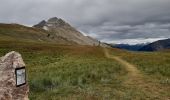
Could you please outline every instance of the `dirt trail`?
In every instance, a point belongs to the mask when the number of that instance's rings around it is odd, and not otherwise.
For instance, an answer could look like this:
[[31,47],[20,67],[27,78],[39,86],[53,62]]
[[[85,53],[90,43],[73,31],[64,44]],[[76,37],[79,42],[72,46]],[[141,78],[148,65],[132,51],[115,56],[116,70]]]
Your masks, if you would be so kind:
[[127,77],[127,81],[125,83],[126,86],[135,87],[139,89],[145,93],[149,95],[150,96],[146,99],[153,99],[166,100],[170,100],[170,97],[168,96],[163,96],[159,94],[163,94],[162,93],[164,94],[167,90],[168,92],[168,89],[157,83],[153,83],[149,77],[148,79],[148,76],[143,75],[135,66],[131,64],[117,56],[113,55],[111,55],[109,54],[109,50],[106,49],[108,48],[103,48],[104,53],[107,58],[112,59],[118,62],[125,67],[125,68],[128,72],[127,76],[125,77]]
[[[125,67],[125,68],[128,72],[127,76],[126,76],[128,80],[124,83],[127,85],[138,85],[143,86],[146,82],[145,83],[143,77],[144,77],[141,73],[138,69],[136,69],[138,68],[124,60],[119,57],[114,55],[110,55],[108,50],[106,49],[108,48],[103,48],[105,56],[110,59],[112,59],[118,62],[123,66]],[[143,84],[141,85],[139,84]],[[143,88],[142,86],[141,88]]]
[[124,66],[127,66],[125,67],[126,69],[129,73],[129,75],[135,76],[139,76],[140,75],[140,71],[133,65],[120,58],[116,56],[110,55],[108,50],[105,48],[104,47],[104,52],[106,57],[111,59],[115,60]]

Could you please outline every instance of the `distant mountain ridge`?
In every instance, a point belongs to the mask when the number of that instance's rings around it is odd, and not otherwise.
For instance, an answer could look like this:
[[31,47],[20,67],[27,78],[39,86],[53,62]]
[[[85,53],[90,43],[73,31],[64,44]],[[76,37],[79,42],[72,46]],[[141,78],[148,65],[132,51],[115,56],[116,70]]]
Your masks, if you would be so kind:
[[160,40],[149,44],[145,46],[138,50],[141,51],[157,51],[166,49],[170,49],[170,39],[166,39],[164,40]]
[[111,46],[115,48],[123,49],[133,51],[137,51],[139,50],[144,46],[148,44],[137,44],[133,45],[127,44],[112,44]]
[[[100,42],[98,40],[94,39],[93,38],[88,36],[84,36],[81,32],[78,31],[73,27],[69,24],[67,23],[63,20],[59,18],[55,17],[51,18],[46,21],[44,20],[37,24],[32,27],[43,29],[49,32],[50,34],[47,36],[54,38],[58,37],[63,38],[69,41],[71,41],[77,44],[84,45],[97,45],[95,46],[99,45]],[[106,44],[100,44],[104,46]]]

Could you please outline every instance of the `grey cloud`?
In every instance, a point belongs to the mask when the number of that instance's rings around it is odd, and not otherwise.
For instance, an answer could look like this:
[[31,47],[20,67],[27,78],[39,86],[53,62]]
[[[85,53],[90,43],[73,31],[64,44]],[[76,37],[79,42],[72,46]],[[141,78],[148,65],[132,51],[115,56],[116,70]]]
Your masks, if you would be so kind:
[[44,19],[47,19],[51,17],[56,16],[62,18],[68,22],[79,30],[98,39],[111,41],[113,40],[124,39],[147,38],[170,37],[170,1],[168,0],[1,0],[0,7],[0,22],[9,23],[18,23],[27,25],[31,25],[35,24]]
[[109,26],[111,27],[106,26],[94,29],[92,32],[92,34],[97,33],[98,33],[98,34],[97,38],[103,40],[101,39],[105,40],[106,39],[112,41],[110,40],[121,39],[127,39],[144,38],[157,38],[170,37],[170,24],[162,24],[146,23],[148,24],[140,25],[132,26],[128,25],[118,26]]

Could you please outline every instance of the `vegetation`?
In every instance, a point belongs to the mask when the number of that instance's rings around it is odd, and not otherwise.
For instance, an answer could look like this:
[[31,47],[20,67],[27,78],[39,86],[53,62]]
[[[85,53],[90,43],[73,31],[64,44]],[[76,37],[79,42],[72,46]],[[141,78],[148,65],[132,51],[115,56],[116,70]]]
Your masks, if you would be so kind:
[[[58,45],[48,43],[28,42],[18,41],[12,40],[8,39],[0,40],[0,56],[4,56],[7,52],[15,50],[21,53],[27,66],[28,82],[30,86],[30,94],[29,96],[30,100],[56,100],[61,99],[74,100],[94,100],[113,99],[120,100],[143,99],[161,99],[166,98],[170,96],[166,90],[159,95],[155,96],[147,92],[142,89],[136,84],[129,85],[127,83],[128,79],[129,81],[128,72],[125,67],[118,62],[112,59],[106,58],[101,47],[80,46]],[[170,72],[169,68],[170,52],[141,53],[122,51],[118,49],[110,49],[110,53],[123,59],[137,66],[137,67],[147,78],[153,80],[149,82],[160,84],[161,88],[169,87],[169,81],[165,81],[170,78],[169,72]],[[163,80],[159,80],[160,77]]]
[[108,98],[113,98],[116,94],[121,86],[121,80],[119,80],[119,77],[123,76],[127,73],[122,66],[115,62],[111,60],[105,59],[101,49],[98,47],[94,47],[74,46],[76,47],[68,46],[60,46],[45,44],[35,43],[31,42],[27,43],[21,42],[17,42],[5,43],[1,41],[4,45],[0,45],[0,54],[1,56],[10,51],[14,50],[20,52],[23,56],[24,60],[27,65],[28,75],[28,79],[30,87],[30,99],[34,100],[38,100],[62,99],[74,98],[81,99],[85,98],[90,99]]
[[[170,50],[155,52],[131,52],[120,50],[115,50],[115,51],[111,53],[114,55],[120,56],[123,60],[124,59],[129,62],[135,65],[137,65],[135,66],[139,68],[138,69],[142,71],[146,74],[159,77],[166,78],[170,78]],[[118,52],[115,52],[116,51]]]
[[[56,36],[52,31],[52,33],[45,30],[39,28],[27,27],[22,25],[16,24],[1,24],[0,22],[0,40],[7,40],[5,39],[12,41],[10,40],[16,41],[14,40],[19,40],[20,42],[24,41],[37,42],[45,43],[44,42],[59,44],[76,44],[72,41],[70,41],[65,38],[60,36]],[[61,33],[61,31],[58,32]]]

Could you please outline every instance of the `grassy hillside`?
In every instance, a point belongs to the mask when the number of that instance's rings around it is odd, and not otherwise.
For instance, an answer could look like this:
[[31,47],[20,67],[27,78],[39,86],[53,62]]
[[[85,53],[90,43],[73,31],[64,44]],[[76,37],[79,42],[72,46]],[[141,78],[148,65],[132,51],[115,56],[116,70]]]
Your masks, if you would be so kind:
[[4,55],[7,51],[15,50],[21,53],[27,65],[28,74],[28,78],[30,86],[30,99],[37,100],[63,99],[76,98],[83,99],[91,99],[108,98],[106,97],[113,98],[115,94],[117,97],[115,98],[120,98],[119,91],[120,86],[121,88],[121,82],[119,79],[122,75],[123,77],[126,73],[125,69],[117,63],[111,60],[105,59],[101,49],[97,47],[89,47],[79,46],[75,47],[69,46],[60,46],[45,44],[34,43],[30,43],[25,46],[23,42],[19,43],[12,44],[3,42],[3,45],[0,45],[0,56]]
[[45,42],[59,44],[77,44],[73,42],[68,40],[67,39],[62,37],[56,36],[52,33],[46,31],[42,29],[35,28],[23,26],[24,25],[14,24],[0,24],[0,39],[3,40],[8,40],[23,41],[41,42]]
[[[83,46],[79,46],[59,45],[47,43],[15,41],[15,40],[8,41],[0,40],[0,56],[1,56],[8,52],[13,50],[17,51],[21,53],[27,66],[28,74],[28,80],[30,87],[30,93],[29,98],[32,100],[56,100],[60,99],[69,100],[101,100],[106,99],[127,100],[136,99],[134,100],[145,99],[158,99],[165,100],[170,97],[168,90],[170,87],[170,80],[169,69],[170,51],[163,52],[147,53],[143,52],[139,53],[133,52],[129,52],[117,49],[109,49],[110,55],[117,56],[130,63],[135,65],[139,70],[144,77],[144,79],[137,79],[142,80],[142,84],[140,80],[137,85],[135,80],[132,80],[130,84],[128,80],[133,79],[133,77],[129,77],[129,73],[125,67],[126,67],[115,60],[107,58],[104,54],[103,48],[99,47]],[[159,92],[155,96],[155,93],[152,93],[152,85],[156,84],[159,87],[154,87],[154,89],[159,90],[164,90]],[[140,86],[145,83],[146,87]]]

